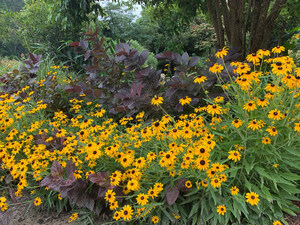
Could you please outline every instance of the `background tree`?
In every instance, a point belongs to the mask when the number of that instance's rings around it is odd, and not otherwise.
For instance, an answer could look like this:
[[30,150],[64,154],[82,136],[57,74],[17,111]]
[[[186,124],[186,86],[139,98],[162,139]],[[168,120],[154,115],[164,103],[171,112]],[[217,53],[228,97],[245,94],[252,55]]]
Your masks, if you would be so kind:
[[[133,0],[136,2],[153,6],[158,9],[163,5],[165,11],[172,9],[173,5],[176,5],[181,11],[181,17],[173,23],[182,24],[190,22],[200,11],[208,13],[215,31],[217,40],[216,47],[220,48],[228,44],[231,47],[241,48],[241,52],[244,57],[246,53],[256,52],[255,51],[260,48],[268,48],[271,36],[276,20],[279,15],[282,8],[287,7],[288,0],[232,0],[201,0],[203,1],[195,0],[186,1],[184,0],[173,0],[169,1],[165,0]],[[249,35],[249,41],[246,40],[247,35]],[[299,1],[295,1],[299,6]]]

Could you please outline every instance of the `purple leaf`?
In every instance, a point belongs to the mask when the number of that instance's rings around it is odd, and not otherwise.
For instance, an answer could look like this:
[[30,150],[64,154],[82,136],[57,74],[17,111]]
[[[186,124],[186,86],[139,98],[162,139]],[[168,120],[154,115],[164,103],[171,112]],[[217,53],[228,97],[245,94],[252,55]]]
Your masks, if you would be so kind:
[[85,56],[84,61],[88,60],[90,58],[92,50],[91,52],[91,50],[87,50],[84,55]]
[[181,58],[181,62],[183,65],[187,64],[188,60],[189,60],[189,56],[187,52],[184,52]]
[[108,185],[109,183],[109,173],[108,171],[106,172],[102,172],[94,173],[89,175],[89,180],[94,183],[98,184],[100,186],[104,186],[104,187]]
[[172,188],[169,184],[166,188],[166,195],[165,193],[166,200],[167,202],[170,206],[174,204],[177,199],[179,195],[179,191],[177,187],[176,186]]
[[176,184],[175,184],[179,191],[183,192],[187,192],[189,189],[185,186],[185,182],[188,180],[186,178],[182,178],[176,181]]
[[137,70],[136,73],[136,77],[139,78],[143,78],[149,75],[150,71],[150,67],[148,67],[146,68],[141,70]]
[[54,177],[59,177],[63,175],[63,169],[61,165],[56,161],[54,161],[52,165],[51,171],[51,175]]
[[67,177],[69,177],[73,175],[74,177],[74,173],[76,169],[76,168],[75,164],[71,161],[73,160],[68,160],[65,170],[66,170]]
[[188,63],[188,67],[191,68],[195,66],[196,66],[200,59],[200,57],[196,56],[193,57],[192,56]]
[[81,40],[79,44],[79,48],[80,47],[85,50],[87,50],[88,46],[88,41],[84,40]]

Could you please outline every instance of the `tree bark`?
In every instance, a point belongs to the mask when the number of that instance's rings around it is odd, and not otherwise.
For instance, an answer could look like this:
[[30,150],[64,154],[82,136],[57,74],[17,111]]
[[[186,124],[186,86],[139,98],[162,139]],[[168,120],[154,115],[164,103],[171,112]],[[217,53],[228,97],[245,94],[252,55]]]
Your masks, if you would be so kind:
[[224,30],[223,26],[222,17],[221,8],[219,0],[214,0],[214,3],[216,12],[217,20],[217,24],[219,28],[218,27],[220,34],[220,48],[221,48],[225,46],[224,34]]
[[242,57],[245,58],[246,56],[246,37],[248,25],[250,17],[251,10],[252,8],[253,0],[248,0],[248,6],[246,16],[244,22],[244,24],[242,28],[242,46],[244,46],[242,52]]
[[[248,53],[252,53],[257,51],[258,49],[263,48],[269,48],[268,44],[270,40],[272,30],[276,19],[279,15],[280,11],[282,7],[286,2],[286,0],[276,0],[271,10],[269,9],[270,5],[270,0],[254,0],[254,4],[256,4],[257,5],[253,7],[259,8],[259,15],[256,22],[252,19],[251,29],[250,33],[251,39],[249,43]],[[252,12],[254,18],[254,11],[253,13]],[[270,11],[269,15],[268,11]]]
[[230,47],[233,48],[240,48],[241,51],[241,53],[244,46],[243,45],[242,37],[243,37],[242,29],[243,21],[242,19],[245,6],[245,0],[228,0],[228,3],[230,11],[230,17],[232,21],[231,26],[231,38]]
[[231,22],[229,18],[230,18],[229,12],[226,0],[220,0],[220,2],[222,9],[223,20],[224,22],[225,31],[227,38],[228,42],[231,43],[231,33],[230,24]]
[[212,0],[206,0],[206,2],[205,2],[209,12],[216,34],[217,38],[217,48],[222,48],[222,38],[224,41],[224,32],[222,36],[222,30],[220,30],[219,24],[216,11],[214,8]]

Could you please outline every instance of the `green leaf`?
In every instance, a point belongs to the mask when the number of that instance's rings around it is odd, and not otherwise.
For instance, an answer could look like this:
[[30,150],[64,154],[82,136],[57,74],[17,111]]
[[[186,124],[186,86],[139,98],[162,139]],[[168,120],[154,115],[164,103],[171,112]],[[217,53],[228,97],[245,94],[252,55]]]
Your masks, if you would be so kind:
[[198,211],[200,204],[199,200],[197,203],[193,204],[193,205],[188,218],[190,218]]
[[291,186],[286,184],[279,183],[278,186],[279,186],[284,190],[288,192],[293,194],[297,194],[300,193],[300,189],[296,188],[295,186]]
[[294,173],[281,173],[282,177],[284,177],[284,178],[289,180],[294,181],[300,180],[300,175],[298,175]]
[[282,147],[289,152],[289,153],[298,157],[299,157],[299,149],[292,147],[286,146],[288,147]]
[[264,168],[256,166],[256,167],[253,168],[261,175],[265,177],[270,180],[273,180],[273,178],[266,172]]
[[164,214],[165,215],[168,217],[171,222],[174,222],[174,217],[173,217],[166,211],[165,207],[159,206],[160,209]]
[[263,197],[267,199],[269,202],[273,201],[273,199],[271,193],[270,193],[268,188],[264,186],[262,188]]

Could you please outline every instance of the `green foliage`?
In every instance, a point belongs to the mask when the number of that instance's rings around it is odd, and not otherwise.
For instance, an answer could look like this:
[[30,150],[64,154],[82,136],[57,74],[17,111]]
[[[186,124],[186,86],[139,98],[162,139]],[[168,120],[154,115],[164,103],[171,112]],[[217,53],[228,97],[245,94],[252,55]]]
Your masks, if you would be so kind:
[[1,0],[0,3],[0,10],[6,11],[10,10],[14,12],[16,11],[20,11],[25,4],[24,5],[24,0]]
[[[154,68],[156,67],[158,62],[157,61],[157,60],[154,55],[154,53],[150,52],[148,53],[148,57],[144,65],[145,65],[145,67],[151,66],[150,67]],[[131,48],[137,49],[140,54],[144,49],[145,51],[145,48],[138,42],[134,40],[130,40],[132,41],[129,41]]]

